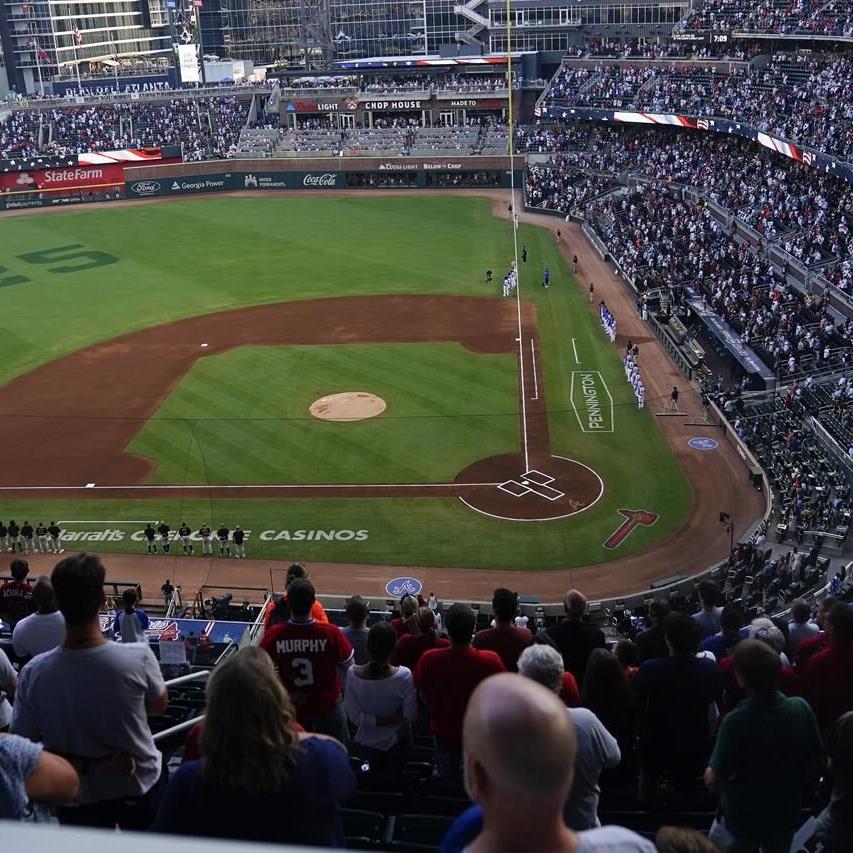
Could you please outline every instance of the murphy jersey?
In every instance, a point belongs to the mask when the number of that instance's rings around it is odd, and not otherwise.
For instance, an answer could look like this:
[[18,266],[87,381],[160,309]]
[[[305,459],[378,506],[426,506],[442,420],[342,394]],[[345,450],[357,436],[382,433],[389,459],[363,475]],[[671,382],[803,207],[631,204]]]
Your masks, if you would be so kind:
[[341,692],[341,683],[338,668],[353,657],[352,646],[337,626],[311,621],[298,623],[291,621],[274,626],[265,633],[261,646],[271,657],[276,665],[280,678],[291,696],[300,722],[306,719],[330,714],[339,700]]

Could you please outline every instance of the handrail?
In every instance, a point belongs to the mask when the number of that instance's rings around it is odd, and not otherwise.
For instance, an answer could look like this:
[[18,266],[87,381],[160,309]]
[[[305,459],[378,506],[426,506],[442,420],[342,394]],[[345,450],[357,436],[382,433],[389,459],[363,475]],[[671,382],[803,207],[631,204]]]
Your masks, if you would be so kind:
[[193,673],[176,677],[165,682],[166,688],[173,686],[195,680],[207,679],[210,675],[212,670],[204,669]]
[[169,728],[160,731],[153,735],[153,741],[156,743],[193,728],[195,725],[204,720],[205,715],[203,714],[188,719]]

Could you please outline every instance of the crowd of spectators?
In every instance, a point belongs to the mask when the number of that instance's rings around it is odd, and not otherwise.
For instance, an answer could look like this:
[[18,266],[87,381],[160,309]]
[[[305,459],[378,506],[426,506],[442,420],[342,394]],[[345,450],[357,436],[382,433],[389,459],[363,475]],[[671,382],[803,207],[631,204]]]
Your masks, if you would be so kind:
[[663,288],[676,307],[686,299],[685,286],[695,287],[715,313],[732,326],[746,343],[752,345],[779,377],[791,377],[802,372],[847,366],[853,358],[853,320],[836,325],[826,297],[805,296],[778,278],[769,265],[747,245],[735,242],[706,207],[675,198],[665,189],[649,187],[633,192],[606,196],[587,209],[587,219],[599,233],[627,277],[641,290]]
[[[658,597],[633,613],[621,612],[607,634],[591,620],[586,597],[575,589],[565,595],[563,620],[527,627],[514,591],[495,589],[488,626],[470,606],[404,596],[392,617],[371,614],[362,598],[350,599],[342,629],[324,611],[304,570],[290,574],[286,592],[271,606],[263,639],[218,663],[207,684],[205,716],[191,728],[179,766],[168,768],[146,720],[166,710],[170,695],[153,652],[142,642],[112,643],[100,630],[105,568],[94,555],[74,555],[59,561],[50,578],[39,579],[39,610],[50,610],[42,653],[21,659],[18,673],[0,651],[0,678],[10,700],[10,735],[0,738],[0,818],[143,830],[185,835],[338,847],[344,843],[350,803],[414,796],[426,810],[429,792],[443,792],[442,808],[455,807],[441,850],[508,851],[523,837],[530,849],[587,853],[709,850],[707,835],[724,851],[758,846],[786,851],[807,813],[817,815],[817,837],[833,851],[853,845],[849,808],[853,753],[853,611],[845,601],[825,597],[816,611],[802,599],[793,600],[789,620],[763,617],[761,601],[705,580],[691,597]],[[763,587],[799,591],[816,570],[816,551],[776,558],[759,543],[738,546],[731,558],[730,578],[742,568],[761,576]],[[34,591],[24,575],[0,587],[0,615],[19,627]],[[633,803],[633,815],[661,815],[651,834],[609,822],[616,802]],[[416,749],[430,754],[431,777],[413,778],[410,757]],[[677,803],[691,803],[701,831],[657,827],[686,820]],[[443,833],[450,820],[431,814],[422,818],[421,833]],[[424,731],[431,732],[432,747],[415,745]]]
[[0,125],[0,159],[10,159],[48,154],[61,155],[152,146],[175,145],[182,147],[185,160],[217,159],[227,156],[234,148],[241,131],[247,123],[251,99],[226,96],[216,98],[178,99],[156,102],[134,102],[48,109],[43,111],[15,110]]
[[[670,129],[628,128],[579,124],[523,126],[516,131],[516,148],[523,152],[554,152],[551,166],[535,165],[528,166],[528,188],[537,206],[564,211],[559,202],[577,180],[577,169],[614,174],[631,172],[665,183],[684,184],[698,190],[809,267],[819,268],[831,283],[848,293],[853,285],[853,187],[845,181],[821,173],[809,167],[763,149],[745,140],[711,134],[690,134]],[[548,173],[551,190],[543,194],[541,173]]]
[[644,65],[628,62],[615,62],[593,68],[570,63],[563,65],[552,81],[545,100],[545,105],[672,113],[734,119],[849,160],[853,155],[853,67],[848,55],[815,55],[808,53],[777,53],[763,68],[742,66],[724,70],[707,65],[662,64]]
[[700,9],[693,10],[685,22],[686,30],[716,30],[749,32],[835,36],[850,37],[853,33],[853,10],[847,0],[792,0],[788,3],[769,0],[753,3],[746,0],[704,0]]

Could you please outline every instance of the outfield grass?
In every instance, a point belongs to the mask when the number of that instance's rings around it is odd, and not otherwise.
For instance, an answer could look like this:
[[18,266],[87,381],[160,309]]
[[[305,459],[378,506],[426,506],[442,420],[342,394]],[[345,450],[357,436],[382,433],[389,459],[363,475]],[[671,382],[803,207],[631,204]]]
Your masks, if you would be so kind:
[[[237,484],[260,483],[393,483],[452,482],[460,470],[483,457],[517,451],[519,441],[515,360],[514,355],[475,354],[455,343],[418,344],[244,347],[217,356],[201,358],[128,447],[128,451],[160,461],[152,482]],[[309,415],[309,405],[322,396],[346,391],[366,391],[382,398],[388,406],[381,416],[358,422],[325,422]]]
[[[0,339],[0,382],[86,345],[161,322],[253,304],[329,296],[402,293],[484,295],[483,270],[493,268],[498,281],[511,258],[511,224],[492,218],[489,200],[423,195],[391,197],[222,197],[113,209],[108,206],[2,220],[2,275],[26,275],[31,281],[0,288],[0,312],[14,320]],[[605,479],[605,495],[592,509],[570,519],[533,525],[503,522],[476,514],[454,499],[209,501],[171,497],[155,501],[1,501],[0,516],[72,519],[170,519],[174,524],[224,521],[254,530],[249,549],[254,555],[280,558],[542,569],[602,562],[638,551],[678,530],[690,510],[690,489],[648,410],[637,411],[615,348],[605,338],[585,297],[586,281],[579,288],[560,257],[549,230],[521,225],[518,245],[527,244],[529,262],[520,268],[523,298],[536,302],[553,452],[586,462]],[[427,471],[441,475],[516,441],[517,418],[481,420],[477,428],[441,429],[452,415],[505,411],[504,395],[514,396],[515,372],[498,368],[508,357],[475,355],[449,345],[311,347],[312,358],[294,386],[282,373],[305,347],[246,349],[202,360],[165,402],[157,417],[174,413],[181,422],[150,421],[128,449],[159,458],[158,482],[225,482],[218,474],[241,482],[241,457],[260,478],[321,482],[357,475],[364,482],[379,481],[368,473],[376,460],[345,452],[349,437],[366,431],[357,448],[398,449],[395,482],[403,482]],[[337,390],[369,390],[415,414],[419,430],[389,430],[390,418],[349,425],[342,441],[330,440],[335,425],[276,420],[304,410],[313,398]],[[614,433],[582,433],[568,396],[572,370],[600,370],[614,401]],[[75,272],[50,272],[60,264],[27,263],[19,256],[71,244],[113,255],[118,262]],[[620,521],[619,508],[646,509],[661,515],[656,526],[639,529],[615,552],[604,551],[602,544]],[[260,530],[365,529],[368,537],[357,541],[258,540]],[[383,384],[362,389],[336,384],[345,373],[348,386],[367,374],[375,364]],[[231,377],[228,394],[211,392],[211,366]],[[139,547],[126,536],[119,541],[98,543],[103,550],[133,550]],[[545,264],[553,271],[551,289],[538,287]],[[290,457],[277,451],[281,444],[301,448]],[[252,376],[256,366],[264,366],[264,382]],[[410,359],[392,356],[403,348],[412,352]],[[424,412],[441,414],[430,427]],[[420,459],[411,460],[416,442],[422,451]],[[255,446],[267,436],[268,453]],[[581,363],[576,365],[572,337]]]

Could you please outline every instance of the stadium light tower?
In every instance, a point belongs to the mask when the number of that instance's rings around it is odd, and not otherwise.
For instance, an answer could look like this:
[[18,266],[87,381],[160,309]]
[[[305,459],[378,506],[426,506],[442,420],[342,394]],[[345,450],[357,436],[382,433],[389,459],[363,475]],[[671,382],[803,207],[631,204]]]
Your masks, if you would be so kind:
[[[314,69],[319,70],[329,70],[332,66],[335,53],[335,42],[332,32],[330,10],[328,0],[310,0],[299,3],[305,65],[306,70]],[[319,48],[320,57],[312,62],[311,58]]]

